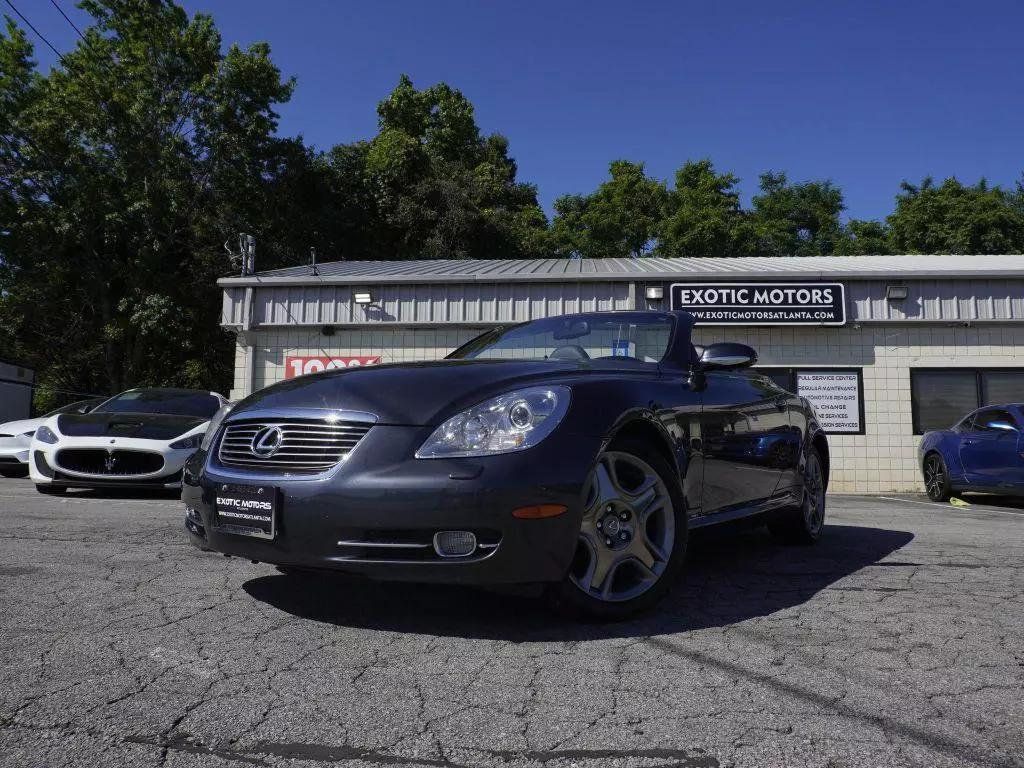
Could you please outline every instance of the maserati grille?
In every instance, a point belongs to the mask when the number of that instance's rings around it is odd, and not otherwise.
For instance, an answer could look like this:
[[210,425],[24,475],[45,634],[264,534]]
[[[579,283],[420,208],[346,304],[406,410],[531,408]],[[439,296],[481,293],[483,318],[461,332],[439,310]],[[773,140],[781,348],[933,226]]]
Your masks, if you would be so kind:
[[120,477],[149,474],[160,471],[164,465],[163,457],[156,453],[118,449],[113,450],[99,449],[62,449],[57,452],[55,461],[58,468],[84,474]]

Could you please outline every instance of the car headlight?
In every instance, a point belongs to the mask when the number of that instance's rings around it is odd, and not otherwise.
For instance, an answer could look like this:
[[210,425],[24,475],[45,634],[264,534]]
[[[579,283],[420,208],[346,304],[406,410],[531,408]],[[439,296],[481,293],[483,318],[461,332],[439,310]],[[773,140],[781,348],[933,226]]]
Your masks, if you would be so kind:
[[191,449],[197,449],[204,440],[204,433],[200,433],[171,443],[170,448],[178,450]]
[[35,438],[41,442],[51,444],[58,442],[58,436],[49,428],[45,426],[40,426],[35,432]]
[[204,434],[199,448],[204,451],[208,451],[219,429],[225,418],[232,408],[233,404],[226,404],[219,409],[211,419]]
[[492,455],[523,450],[534,446],[550,434],[561,421],[568,409],[571,391],[566,386],[538,386],[526,388],[498,396],[477,405],[448,419],[435,430],[415,455],[422,459]]

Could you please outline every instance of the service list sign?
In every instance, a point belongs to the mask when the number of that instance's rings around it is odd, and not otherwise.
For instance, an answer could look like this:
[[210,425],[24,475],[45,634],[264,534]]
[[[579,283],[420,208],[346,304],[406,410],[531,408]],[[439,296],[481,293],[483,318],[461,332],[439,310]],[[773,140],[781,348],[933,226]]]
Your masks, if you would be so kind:
[[671,286],[670,297],[671,309],[687,311],[694,315],[697,325],[817,325],[840,326],[846,323],[844,286],[839,283],[676,283]]
[[796,371],[797,394],[807,399],[813,407],[823,430],[827,433],[858,433],[862,432],[861,415],[861,392],[858,372],[814,371]]

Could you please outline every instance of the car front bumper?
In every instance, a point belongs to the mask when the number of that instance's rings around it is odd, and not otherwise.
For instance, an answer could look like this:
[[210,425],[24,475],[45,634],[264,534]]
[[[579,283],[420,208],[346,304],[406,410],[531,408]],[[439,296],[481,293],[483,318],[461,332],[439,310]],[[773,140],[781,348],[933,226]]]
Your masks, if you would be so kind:
[[[227,470],[205,456],[198,456],[186,467],[182,496],[187,509],[186,527],[193,544],[227,554],[284,566],[343,570],[381,579],[482,584],[549,582],[563,579],[575,552],[582,511],[584,487],[601,442],[598,437],[557,433],[527,451],[487,457],[451,459],[414,459],[413,454],[431,430],[425,427],[374,426],[343,463],[322,479],[298,479]],[[279,504],[275,538],[268,540],[228,532],[215,520],[213,495],[223,485],[271,485],[278,488]],[[444,559],[433,549],[433,534],[444,531],[473,531],[480,545],[469,555]],[[564,514],[541,519],[514,518],[512,510],[543,504],[565,506]]]
[[[128,488],[180,488],[182,468],[195,450],[172,450],[166,442],[140,439],[122,438],[113,444],[109,438],[91,437],[72,438],[62,437],[57,443],[51,444],[33,440],[28,458],[30,478],[37,484],[68,487],[101,488],[117,487]],[[153,471],[123,472],[123,465],[114,464],[109,471],[84,471],[79,467],[65,466],[59,454],[64,451],[103,451],[116,450],[121,455],[129,452],[151,456],[155,466],[157,456],[160,461],[159,467],[154,466]]]
[[0,468],[6,467],[13,468],[23,467],[28,464],[29,454],[29,445],[28,441],[18,441],[14,438],[0,438]]

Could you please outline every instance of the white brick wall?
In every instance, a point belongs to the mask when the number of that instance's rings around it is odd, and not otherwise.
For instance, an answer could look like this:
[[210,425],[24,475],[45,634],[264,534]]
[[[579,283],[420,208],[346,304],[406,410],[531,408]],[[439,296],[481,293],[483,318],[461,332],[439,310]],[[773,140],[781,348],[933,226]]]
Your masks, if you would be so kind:
[[[1007,324],[958,328],[904,323],[827,329],[783,327],[770,328],[706,327],[695,330],[695,342],[704,344],[725,340],[743,342],[757,349],[762,365],[863,367],[865,435],[831,435],[830,440],[832,455],[831,490],[838,492],[877,493],[921,490],[921,481],[915,458],[919,437],[912,434],[910,394],[910,368],[915,367],[1024,367],[1024,327]],[[483,330],[463,327],[417,329],[393,327],[340,330],[333,336],[323,336],[319,329],[266,329],[249,333],[254,342],[253,390],[283,379],[286,355],[380,355],[383,362],[438,359]],[[247,347],[240,341],[236,349],[234,399],[247,393],[243,390],[249,361]]]

